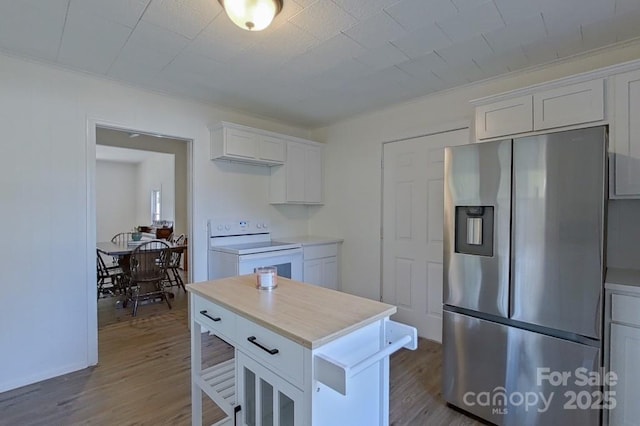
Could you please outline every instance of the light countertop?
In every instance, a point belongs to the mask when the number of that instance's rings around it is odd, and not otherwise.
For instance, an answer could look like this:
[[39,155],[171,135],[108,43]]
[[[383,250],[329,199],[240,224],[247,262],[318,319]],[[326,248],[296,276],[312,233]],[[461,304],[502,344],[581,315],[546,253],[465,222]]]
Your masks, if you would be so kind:
[[640,270],[615,268],[607,268],[605,283],[605,288],[615,290],[629,291],[640,292]]
[[293,236],[295,237],[290,237],[274,238],[274,241],[289,243],[298,243],[303,246],[314,245],[327,244],[342,243],[343,239],[339,238],[318,236]]
[[395,306],[333,290],[291,280],[281,277],[277,278],[278,284],[277,288],[269,291],[256,289],[256,274],[249,274],[187,285],[188,291],[203,297],[281,335],[286,337],[310,349],[314,349],[371,323],[394,314],[398,310]]

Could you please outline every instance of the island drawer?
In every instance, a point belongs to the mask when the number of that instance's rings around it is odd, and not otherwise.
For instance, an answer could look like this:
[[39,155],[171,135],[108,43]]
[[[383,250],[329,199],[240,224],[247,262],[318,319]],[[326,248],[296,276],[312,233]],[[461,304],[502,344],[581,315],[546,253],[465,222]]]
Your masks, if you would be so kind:
[[278,374],[296,386],[302,388],[304,384],[304,347],[293,341],[245,319],[239,316],[237,319],[237,343],[242,350],[259,362],[263,362]]
[[612,308],[611,311],[612,321],[625,323],[637,326],[640,326],[640,297],[636,297],[628,295],[616,294],[612,294],[611,304]]
[[200,296],[194,295],[195,299],[195,317],[198,322],[215,335],[219,335],[222,337],[233,338],[236,331],[236,314]]

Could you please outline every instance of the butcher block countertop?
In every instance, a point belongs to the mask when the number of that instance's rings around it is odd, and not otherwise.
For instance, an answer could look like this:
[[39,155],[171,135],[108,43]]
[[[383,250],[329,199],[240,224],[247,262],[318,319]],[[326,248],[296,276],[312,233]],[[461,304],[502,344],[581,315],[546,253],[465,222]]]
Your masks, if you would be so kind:
[[376,321],[394,314],[398,310],[395,306],[364,298],[280,277],[277,277],[277,288],[270,290],[257,290],[255,274],[251,274],[186,285],[189,291],[232,311],[237,314],[296,342],[307,348],[314,349]]

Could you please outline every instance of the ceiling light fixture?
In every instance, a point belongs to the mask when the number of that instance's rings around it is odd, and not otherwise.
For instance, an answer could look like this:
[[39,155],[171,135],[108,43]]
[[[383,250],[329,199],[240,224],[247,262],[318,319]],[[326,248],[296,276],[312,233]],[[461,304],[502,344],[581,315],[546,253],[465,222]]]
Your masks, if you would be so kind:
[[283,4],[283,0],[218,0],[221,5],[232,22],[239,27],[249,31],[260,31],[268,27],[276,15],[282,10]]

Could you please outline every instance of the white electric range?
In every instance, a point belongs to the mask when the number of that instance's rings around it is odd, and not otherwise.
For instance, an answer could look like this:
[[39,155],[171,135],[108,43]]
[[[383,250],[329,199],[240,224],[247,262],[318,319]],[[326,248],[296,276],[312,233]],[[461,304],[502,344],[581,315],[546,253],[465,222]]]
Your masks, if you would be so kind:
[[270,225],[267,220],[257,219],[242,219],[238,220],[212,219],[208,224],[209,249],[208,254],[208,279],[216,279],[253,273],[256,267],[275,266],[278,271],[278,275],[296,280],[302,280],[303,260],[301,243],[271,242]]

